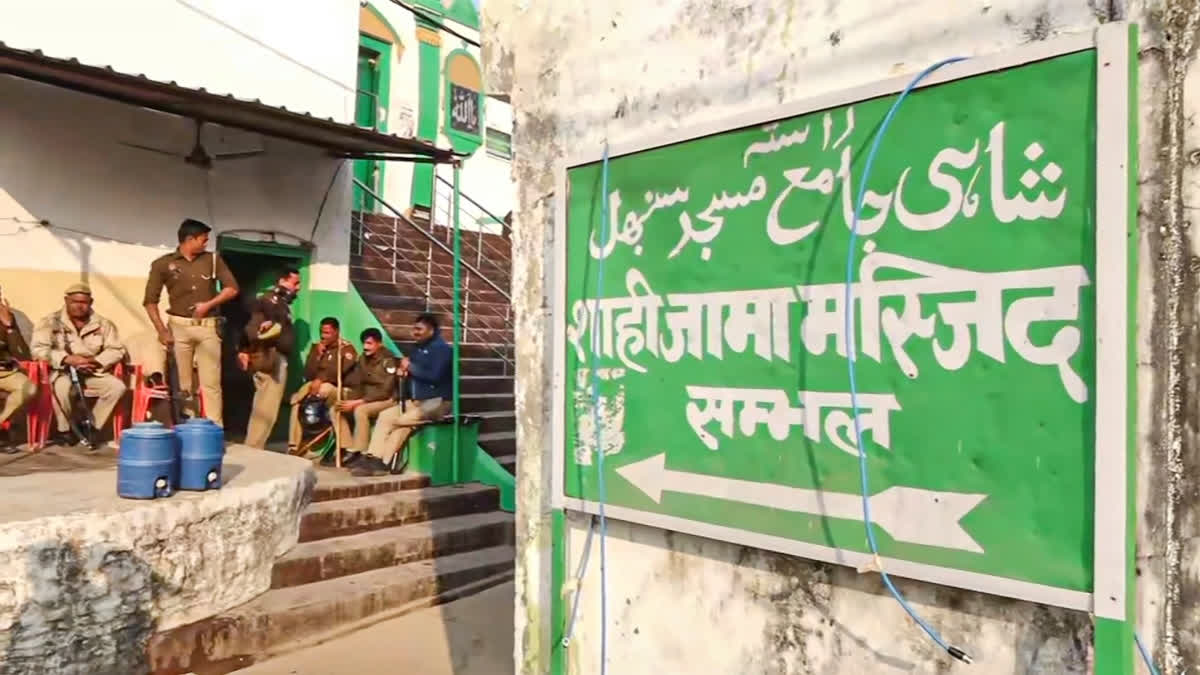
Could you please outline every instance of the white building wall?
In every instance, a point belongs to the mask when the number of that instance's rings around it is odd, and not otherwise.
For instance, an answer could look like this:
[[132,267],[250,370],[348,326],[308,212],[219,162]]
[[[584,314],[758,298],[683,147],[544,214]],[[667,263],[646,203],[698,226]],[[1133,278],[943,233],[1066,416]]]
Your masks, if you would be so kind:
[[[62,290],[70,283],[83,280],[93,285],[98,311],[115,321],[124,334],[134,339],[150,331],[141,306],[142,290],[150,261],[175,247],[177,226],[185,217],[197,218],[211,225],[216,234],[241,230],[274,231],[282,243],[312,240],[315,245],[307,275],[310,290],[344,291],[348,288],[349,202],[348,166],[331,182],[342,161],[302,145],[226,130],[230,145],[222,147],[220,127],[206,127],[206,146],[211,154],[228,148],[262,147],[267,153],[250,159],[217,161],[209,172],[187,164],[181,159],[121,145],[131,140],[185,154],[190,149],[194,127],[192,121],[9,76],[0,76],[0,182],[0,289],[22,316],[23,327],[61,304]],[[314,233],[318,209],[327,189],[330,195]],[[241,238],[260,239],[263,235],[242,231]]]
[[[484,77],[484,113],[485,143],[464,162],[460,178],[462,191],[501,219],[512,209],[514,193],[510,162],[488,154],[486,150],[486,128],[490,127],[512,135],[512,108],[507,102],[486,96],[490,91],[485,72]],[[416,38],[416,21],[411,12],[385,0],[378,0],[370,5],[384,16],[403,42],[402,54],[398,59],[394,57],[391,68],[388,120],[388,131],[402,135],[414,134],[419,108],[419,50]],[[482,65],[480,49],[444,30],[441,34],[442,41],[438,99],[439,121],[436,143],[439,147],[451,147],[450,138],[443,132],[446,122],[444,114],[446,90],[444,72],[446,57],[456,49],[467,50]],[[383,197],[393,206],[402,211],[411,205],[413,164],[389,163],[385,169]],[[435,217],[440,222],[449,212],[452,189],[440,183],[435,185]],[[477,41],[479,32],[446,18],[445,25],[460,34]],[[475,229],[474,218],[478,209],[465,205],[463,229]],[[440,166],[436,174],[450,181],[452,177],[451,166]],[[498,232],[498,227],[485,230]]]
[[0,42],[19,49],[39,49],[51,57],[78,59],[83,64],[112,66],[115,70],[236,96],[344,122],[353,122],[358,6],[353,0],[253,0],[121,0],[97,3],[87,0],[8,0],[0,4]]
[[[510,93],[516,116],[514,175],[516,186],[513,280],[517,359],[518,477],[515,659],[518,673],[545,674],[558,630],[549,625],[554,601],[572,598],[573,581],[560,588],[551,585],[550,430],[552,335],[548,298],[557,169],[568,155],[695,125],[919,70],[946,57],[985,55],[1063,34],[1090,30],[1112,17],[1140,22],[1140,277],[1138,281],[1138,629],[1166,674],[1190,673],[1200,657],[1200,619],[1194,610],[1197,570],[1194,492],[1198,466],[1195,355],[1199,345],[1193,259],[1196,248],[1187,229],[1197,190],[1194,118],[1199,109],[1194,61],[1200,10],[1194,2],[1094,2],[1083,0],[825,2],[766,0],[713,3],[619,0],[602,3],[517,2],[484,5],[488,79],[495,89]],[[875,575],[647,527],[610,521],[608,533],[608,672],[624,675],[671,673],[872,673],[1085,673],[1093,670],[1091,617],[1079,613],[907,581],[897,583],[909,600],[952,643],[969,649],[978,662],[972,667],[953,665],[902,612]],[[600,671],[598,545],[593,543],[567,668],[572,674]],[[567,574],[578,570],[589,520],[567,518]]]

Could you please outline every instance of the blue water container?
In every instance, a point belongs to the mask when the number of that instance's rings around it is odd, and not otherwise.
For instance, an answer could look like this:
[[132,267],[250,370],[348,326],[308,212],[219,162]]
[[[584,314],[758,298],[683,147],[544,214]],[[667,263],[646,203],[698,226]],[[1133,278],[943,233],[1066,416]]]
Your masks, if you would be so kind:
[[193,418],[175,428],[180,440],[180,471],[179,490],[204,490],[220,488],[223,457],[225,452],[223,429],[206,418]]
[[120,441],[117,476],[118,482],[117,489],[119,497],[137,499],[149,499],[171,496],[178,486],[180,468],[179,459],[179,439],[175,432],[156,422],[136,424],[122,433]]

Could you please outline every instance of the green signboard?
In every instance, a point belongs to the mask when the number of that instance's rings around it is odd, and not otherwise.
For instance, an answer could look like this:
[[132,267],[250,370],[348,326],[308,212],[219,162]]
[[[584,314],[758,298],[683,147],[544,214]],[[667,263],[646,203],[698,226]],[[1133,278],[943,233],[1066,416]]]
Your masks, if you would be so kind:
[[[560,215],[556,492],[563,507],[594,513],[601,494],[598,453],[603,452],[605,503],[612,517],[854,566],[872,561],[864,534],[859,465],[847,368],[849,350],[856,350],[857,406],[870,476],[869,498],[883,566],[894,574],[1124,618],[1128,550],[1130,182],[1128,31],[1114,26],[1107,41],[1089,34],[951,67],[907,98],[883,139],[869,179],[849,280],[846,265],[855,194],[872,137],[907,77],[713,127],[612,150],[606,169],[599,152],[569,164],[562,176]],[[853,333],[846,335],[846,311],[852,312]]]

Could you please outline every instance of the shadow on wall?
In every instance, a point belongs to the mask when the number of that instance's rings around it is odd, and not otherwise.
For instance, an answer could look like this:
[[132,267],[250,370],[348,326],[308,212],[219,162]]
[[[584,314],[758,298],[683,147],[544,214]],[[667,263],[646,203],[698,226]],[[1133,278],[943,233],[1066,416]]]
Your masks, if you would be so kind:
[[27,586],[22,594],[29,597],[20,608],[0,606],[0,622],[11,608],[12,625],[0,635],[3,657],[0,666],[1,675],[139,675],[150,671],[145,645],[156,627],[152,612],[155,597],[166,591],[163,580],[131,551],[93,545],[82,550],[71,542],[49,541],[33,546],[28,553],[26,581],[6,580],[8,598],[13,597],[13,587]]

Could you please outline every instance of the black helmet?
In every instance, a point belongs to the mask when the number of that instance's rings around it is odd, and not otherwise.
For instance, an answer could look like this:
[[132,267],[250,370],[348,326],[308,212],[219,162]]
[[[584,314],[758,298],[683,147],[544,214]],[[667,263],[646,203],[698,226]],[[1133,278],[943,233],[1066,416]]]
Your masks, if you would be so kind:
[[299,415],[302,426],[311,431],[320,429],[329,424],[330,420],[328,406],[323,398],[314,396],[309,396],[304,399],[301,405]]

